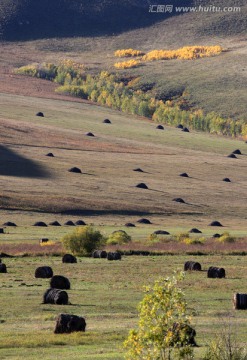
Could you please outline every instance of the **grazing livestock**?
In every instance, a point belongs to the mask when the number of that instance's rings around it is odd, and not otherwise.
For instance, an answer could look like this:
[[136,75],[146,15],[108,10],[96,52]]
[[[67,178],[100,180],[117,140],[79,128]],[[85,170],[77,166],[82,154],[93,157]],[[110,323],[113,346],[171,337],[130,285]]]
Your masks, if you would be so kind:
[[145,218],[140,218],[142,219],[137,220],[138,223],[145,224],[152,224],[150,220]]
[[7,273],[7,268],[5,264],[4,263],[0,263],[0,273]]
[[82,173],[81,169],[80,169],[77,167],[73,167],[68,170],[68,171],[74,173]]
[[37,115],[36,116],[40,117],[44,117],[44,113],[43,112],[39,112],[35,114]]
[[57,318],[54,333],[57,334],[69,333],[76,332],[80,331],[85,332],[86,326],[86,322],[84,318],[75,315],[65,314],[60,314]]
[[114,260],[121,260],[121,254],[118,252],[108,252],[107,257],[107,259],[111,261]]
[[59,275],[55,275],[51,278],[50,282],[50,286],[51,288],[60,289],[64,289],[69,290],[70,288],[70,283],[69,279],[63,276]]
[[201,264],[199,262],[191,261],[187,261],[186,263],[185,261],[184,267],[184,271],[192,270],[195,271],[201,271]]
[[47,289],[43,296],[43,304],[51,304],[64,305],[68,305],[68,295],[66,291],[60,289],[54,288],[49,288],[51,289]]
[[225,269],[223,268],[215,267],[211,266],[211,268],[210,266],[207,272],[207,277],[210,278],[225,278]]
[[47,266],[40,266],[42,267],[38,267],[35,271],[35,278],[51,278],[53,275],[53,271],[51,267]]
[[92,254],[92,257],[95,258],[107,258],[107,252],[104,250],[94,250]]
[[136,185],[137,188],[146,189],[148,189],[148,186],[144,183],[140,183]]
[[245,294],[235,293],[234,296],[233,300],[234,304],[234,308],[237,310],[239,309],[243,310],[247,310],[247,294]]
[[48,238],[44,238],[40,239],[40,241],[41,245],[42,243],[46,243],[50,241],[49,240]]
[[76,257],[71,254],[65,254],[62,259],[62,262],[65,263],[77,263],[77,261]]

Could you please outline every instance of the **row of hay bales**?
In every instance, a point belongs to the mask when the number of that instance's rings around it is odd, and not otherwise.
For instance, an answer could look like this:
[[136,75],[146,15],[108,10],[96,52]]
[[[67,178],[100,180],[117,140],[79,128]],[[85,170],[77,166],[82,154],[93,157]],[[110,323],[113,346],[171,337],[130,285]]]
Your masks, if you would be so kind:
[[[66,305],[70,304],[67,290],[71,290],[71,285],[69,280],[67,277],[60,275],[53,275],[53,269],[49,266],[42,266],[35,269],[35,278],[50,278],[50,287],[44,292],[43,297],[43,304]],[[86,328],[86,323],[85,318],[77,315],[67,314],[59,314],[56,321],[54,332],[56,334],[69,333],[76,332],[80,331],[85,332]],[[71,254],[65,254],[62,258],[62,263],[77,263],[77,260],[75,256]]]
[[107,252],[104,250],[96,250],[92,253],[92,257],[95,258],[104,258],[110,261],[117,260],[121,260],[122,257],[120,252],[116,251],[117,252]]
[[[247,294],[234,293],[233,300],[234,308],[237,310],[247,310]],[[226,273],[224,268],[220,267],[210,266],[207,271],[207,277],[210,278],[224,278],[226,277]],[[200,263],[195,261],[186,261],[184,265],[184,271],[202,271],[202,267]]]

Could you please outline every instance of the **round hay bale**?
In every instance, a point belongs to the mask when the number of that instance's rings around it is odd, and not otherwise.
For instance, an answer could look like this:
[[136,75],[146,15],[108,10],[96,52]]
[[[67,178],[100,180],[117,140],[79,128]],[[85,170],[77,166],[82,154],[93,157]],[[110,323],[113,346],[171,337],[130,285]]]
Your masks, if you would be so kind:
[[114,260],[114,257],[113,252],[108,252],[107,256],[107,260],[112,261]]
[[105,119],[104,118],[103,123],[107,124],[111,124],[111,121],[109,119]]
[[35,271],[35,278],[51,278],[53,275],[53,271],[51,267],[47,266],[40,266],[42,267],[38,267]]
[[144,183],[140,183],[136,185],[137,188],[146,189],[148,189],[148,186]]
[[183,125],[182,124],[178,124],[180,125],[177,125],[178,130],[179,129],[183,129]]
[[187,261],[186,263],[185,261],[184,267],[184,271],[189,271],[187,270],[194,271],[201,271],[202,267],[201,269],[201,264],[199,262],[191,261]]
[[129,227],[135,227],[135,224],[129,222],[124,225],[124,226]]
[[48,157],[54,157],[54,154],[50,152],[45,155]]
[[200,230],[196,228],[192,228],[189,232],[190,233],[202,233],[202,231],[200,231]]
[[185,203],[185,201],[181,198],[174,198],[172,201],[180,203]]
[[225,269],[223,268],[215,267],[211,266],[211,268],[210,266],[207,272],[207,277],[210,278],[225,278]]
[[233,151],[232,154],[236,154],[241,155],[242,154],[240,150],[238,149],[237,149]]
[[108,260],[110,261],[117,260],[121,260],[121,254],[118,252],[108,252],[107,257]]
[[58,221],[54,221],[52,222],[48,225],[55,226],[61,226],[61,225]]
[[56,288],[51,288],[47,289],[43,296],[43,304],[51,304],[64,305],[68,305],[68,300],[69,300],[67,292],[63,290]]
[[7,221],[9,222],[7,222],[2,225],[12,227],[16,227],[17,225],[13,222]]
[[190,132],[188,128],[186,127],[185,127],[181,130],[184,132],[190,133],[188,132]]
[[60,314],[57,318],[54,333],[57,334],[69,333],[83,331],[81,332],[85,332],[86,326],[86,322],[84,318],[75,315],[65,314]]
[[82,220],[77,220],[75,223],[75,225],[81,226],[85,226],[87,224]]
[[71,168],[67,171],[74,173],[80,173],[81,175],[82,172],[80,168],[76,167],[73,167]]
[[69,290],[70,288],[70,283],[69,279],[63,276],[59,275],[55,275],[51,278],[50,282],[50,286],[51,288],[60,289],[65,289]]
[[42,221],[37,221],[39,222],[35,222],[33,226],[42,227],[47,227],[47,224],[46,223]]
[[38,112],[37,111],[36,116],[40,117],[44,117],[44,113],[42,112]]
[[133,169],[133,171],[138,172],[145,172],[140,168],[137,168]]
[[227,156],[228,158],[232,158],[237,159],[237,156],[234,154],[232,153]]
[[170,235],[170,233],[164,230],[157,230],[153,232],[153,234],[158,235]]
[[49,238],[41,238],[39,242],[42,243],[47,243],[49,240]]
[[209,226],[222,227],[223,225],[218,221],[212,221],[209,225]]
[[136,221],[139,223],[144,224],[151,224],[153,223],[149,220],[145,218],[142,218]]
[[74,222],[70,220],[68,220],[68,221],[64,223],[64,225],[69,226],[75,226]]
[[0,273],[7,273],[7,268],[5,264],[4,263],[0,263]]
[[186,173],[183,173],[179,174],[179,176],[188,178],[190,176]]
[[107,252],[104,250],[94,250],[92,256],[94,258],[107,258]]
[[155,128],[159,130],[164,130],[164,126],[163,125],[159,125]]
[[212,237],[215,238],[220,238],[222,236],[220,234],[216,233],[215,234],[214,233]]
[[62,259],[62,262],[65,263],[77,263],[77,261],[76,257],[71,254],[65,254]]
[[223,178],[222,182],[223,181],[226,182],[230,182],[232,181],[228,178]]
[[245,294],[235,293],[233,298],[234,308],[237,310],[246,310],[247,308],[247,294]]
[[88,132],[84,135],[91,137],[92,137],[96,136],[91,132]]

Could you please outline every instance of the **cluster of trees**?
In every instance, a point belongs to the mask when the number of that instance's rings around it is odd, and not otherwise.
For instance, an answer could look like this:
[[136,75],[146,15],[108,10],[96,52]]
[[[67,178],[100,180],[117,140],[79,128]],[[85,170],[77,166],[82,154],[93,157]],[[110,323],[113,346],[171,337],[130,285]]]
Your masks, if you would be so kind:
[[17,73],[53,80],[61,85],[56,91],[60,93],[64,93],[91,100],[100,104],[125,112],[150,118],[157,122],[175,126],[179,124],[198,130],[219,134],[231,136],[247,136],[247,123],[243,120],[226,119],[213,112],[206,114],[201,110],[185,110],[181,108],[179,104],[172,101],[163,101],[155,98],[150,91],[135,90],[132,86],[134,82],[133,79],[129,82],[118,75],[109,73],[104,71],[96,75],[86,74],[84,65],[76,64],[72,62],[63,62],[58,65],[51,64],[33,65],[23,67],[18,69]]

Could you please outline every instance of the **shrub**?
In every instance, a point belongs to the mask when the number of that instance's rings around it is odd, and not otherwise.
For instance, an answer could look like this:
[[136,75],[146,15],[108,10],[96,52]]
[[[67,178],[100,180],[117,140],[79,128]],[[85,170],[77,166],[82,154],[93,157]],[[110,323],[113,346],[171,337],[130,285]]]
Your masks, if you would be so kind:
[[120,245],[128,243],[131,241],[131,236],[127,234],[124,230],[117,230],[119,231],[114,231],[108,238],[106,243],[109,245]]
[[61,86],[54,90],[57,91],[55,92],[62,94],[71,95],[77,97],[84,98],[82,99],[87,99],[88,97],[86,93],[84,91],[83,87],[79,86],[69,85],[64,85],[62,86]]
[[75,255],[84,256],[91,255],[92,251],[99,248],[105,244],[105,240],[102,234],[91,226],[87,225],[87,226],[77,228],[70,234],[65,235],[62,239],[62,243],[66,251],[70,251]]
[[223,243],[231,243],[235,242],[235,237],[231,236],[228,232],[224,232],[218,239],[217,237],[217,241]]
[[168,278],[161,278],[154,283],[153,287],[149,286],[145,288],[145,296],[138,306],[139,316],[138,329],[130,331],[128,337],[124,343],[124,346],[127,350],[126,359],[131,360],[162,360],[174,359],[173,355],[177,355],[179,359],[189,358],[193,359],[193,350],[190,337],[189,332],[184,330],[190,328],[187,306],[183,293],[177,286],[177,282],[185,277],[183,272],[175,276]]
[[139,56],[143,56],[144,54],[143,52],[139,50],[135,50],[131,48],[127,49],[122,49],[115,51],[114,56],[119,57],[130,57]]
[[114,64],[114,67],[118,69],[125,69],[134,68],[140,65],[141,63],[141,61],[139,60],[133,60],[135,59],[123,62],[118,62]]
[[206,239],[203,237],[199,238],[184,238],[183,241],[185,244],[190,245],[194,245],[198,244],[203,245]]

